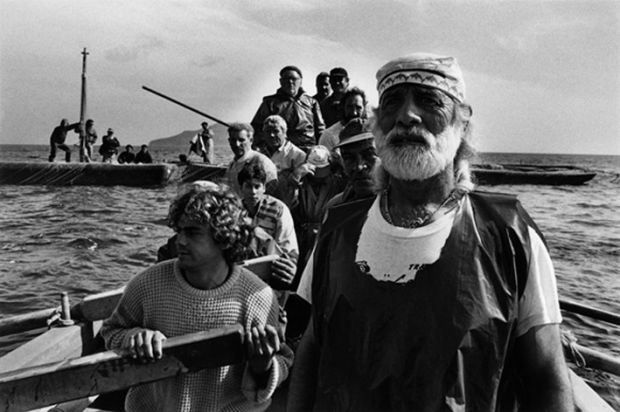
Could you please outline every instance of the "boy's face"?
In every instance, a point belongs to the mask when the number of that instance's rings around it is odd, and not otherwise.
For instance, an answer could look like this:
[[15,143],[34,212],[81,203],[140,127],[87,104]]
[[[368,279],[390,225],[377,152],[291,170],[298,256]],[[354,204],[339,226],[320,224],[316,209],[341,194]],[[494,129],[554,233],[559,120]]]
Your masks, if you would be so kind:
[[177,229],[177,237],[176,244],[178,251],[178,258],[181,269],[186,270],[197,270],[215,259],[223,259],[222,251],[213,238],[208,225],[187,219],[186,217],[182,217],[179,222]]
[[257,179],[249,179],[242,183],[241,190],[244,205],[247,207],[253,207],[257,205],[262,199],[264,195],[265,191],[265,183]]

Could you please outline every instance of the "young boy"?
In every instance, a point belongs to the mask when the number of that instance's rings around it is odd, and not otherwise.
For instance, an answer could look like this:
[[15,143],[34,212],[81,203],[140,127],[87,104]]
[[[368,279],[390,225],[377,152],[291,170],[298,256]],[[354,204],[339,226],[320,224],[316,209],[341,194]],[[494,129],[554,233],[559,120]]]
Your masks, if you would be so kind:
[[[273,262],[272,267],[274,280],[271,285],[278,289],[287,289],[293,281],[296,270],[297,259],[299,254],[293,219],[287,206],[281,201],[265,193],[266,172],[261,163],[251,160],[246,163],[237,176],[238,182],[240,187],[243,205],[256,226],[264,230],[275,241],[281,257]],[[258,249],[258,254],[267,254],[262,250],[259,244]]]

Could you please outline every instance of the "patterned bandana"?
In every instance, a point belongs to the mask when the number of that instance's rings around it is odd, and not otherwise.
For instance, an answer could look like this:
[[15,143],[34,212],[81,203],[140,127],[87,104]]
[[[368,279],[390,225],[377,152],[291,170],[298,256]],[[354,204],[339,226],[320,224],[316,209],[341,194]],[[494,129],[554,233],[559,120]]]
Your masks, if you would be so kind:
[[463,102],[465,98],[465,85],[461,70],[456,59],[457,58],[426,53],[417,53],[395,59],[387,63],[379,69],[376,76],[377,80],[377,89],[379,93],[379,100],[386,89],[395,85],[405,83],[417,84],[435,88],[444,92],[460,102]]

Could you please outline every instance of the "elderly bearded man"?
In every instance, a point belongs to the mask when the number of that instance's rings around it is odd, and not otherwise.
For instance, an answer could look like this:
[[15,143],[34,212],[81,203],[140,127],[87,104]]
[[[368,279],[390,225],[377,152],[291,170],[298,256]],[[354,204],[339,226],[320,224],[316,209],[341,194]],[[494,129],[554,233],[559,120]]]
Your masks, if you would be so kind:
[[331,208],[316,247],[312,288],[313,317],[299,347],[289,398],[289,410],[358,411],[362,410],[453,411],[572,410],[572,394],[560,341],[559,324],[561,320],[552,263],[532,220],[513,196],[470,191],[468,155],[471,108],[465,101],[465,84],[455,58],[417,53],[389,62],[377,72],[379,99],[375,137],[380,162],[378,184],[382,187],[375,199]]

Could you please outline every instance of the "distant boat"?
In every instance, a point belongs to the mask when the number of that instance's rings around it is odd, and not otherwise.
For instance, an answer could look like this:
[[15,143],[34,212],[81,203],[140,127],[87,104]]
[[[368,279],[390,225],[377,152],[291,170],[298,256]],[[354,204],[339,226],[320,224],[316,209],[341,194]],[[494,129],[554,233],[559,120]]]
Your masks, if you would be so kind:
[[[154,187],[183,182],[190,182],[198,180],[211,180],[220,181],[225,174],[226,166],[197,163],[184,164],[178,163],[136,164],[84,163],[68,163],[0,162],[0,185],[42,185],[65,186],[111,186]],[[497,164],[474,164],[471,169],[477,184],[484,185],[519,184],[548,185],[582,185],[596,176],[595,172],[580,167],[568,165]]]
[[40,185],[63,186],[115,186],[148,187],[166,186],[171,183],[188,182],[199,180],[220,180],[224,175],[226,167],[221,165],[210,165],[202,163],[183,164],[173,163],[143,164],[78,163],[64,163],[0,162],[0,185]]
[[571,165],[548,165],[526,164],[474,164],[472,167],[472,172],[477,183],[483,185],[520,184],[545,185],[580,185],[589,181],[595,177],[596,173],[590,170],[580,167]]

